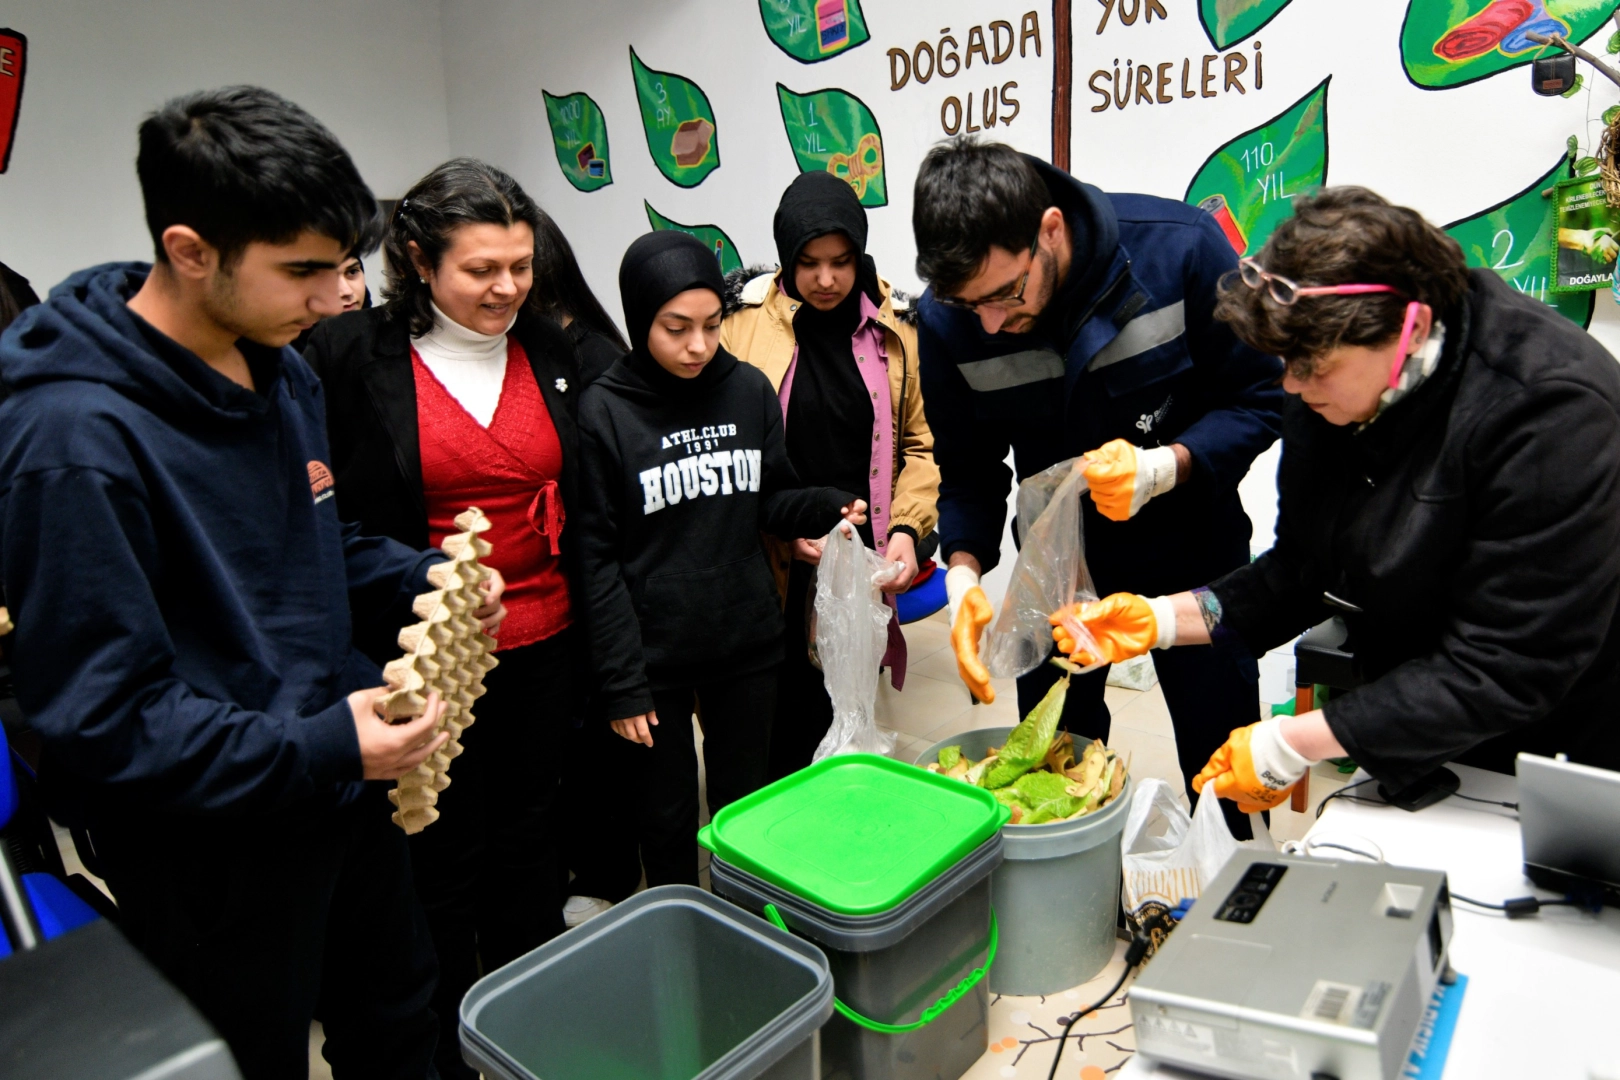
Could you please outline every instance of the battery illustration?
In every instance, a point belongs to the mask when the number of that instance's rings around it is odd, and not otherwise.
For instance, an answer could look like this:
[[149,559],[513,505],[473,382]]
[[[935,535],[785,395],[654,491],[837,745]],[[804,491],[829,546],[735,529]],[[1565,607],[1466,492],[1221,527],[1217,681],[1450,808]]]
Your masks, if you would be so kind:
[[1198,204],[1198,208],[1213,216],[1237,254],[1242,257],[1247,247],[1247,240],[1240,226],[1231,213],[1224,195],[1217,193],[1204,199]]
[[820,51],[824,53],[835,51],[846,45],[849,39],[848,21],[846,0],[819,0],[816,7]]

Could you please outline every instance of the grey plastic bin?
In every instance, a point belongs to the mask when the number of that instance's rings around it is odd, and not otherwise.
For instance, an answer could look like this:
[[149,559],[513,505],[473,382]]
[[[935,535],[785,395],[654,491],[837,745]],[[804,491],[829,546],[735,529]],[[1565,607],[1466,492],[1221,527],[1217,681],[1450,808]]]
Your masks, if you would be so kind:
[[[838,999],[867,1018],[886,1024],[909,1024],[986,962],[991,918],[990,875],[1002,861],[1002,833],[996,833],[953,867],[893,909],[873,916],[851,916],[832,912],[714,857],[709,866],[715,892],[752,911],[762,911],[767,903],[773,904],[788,927],[819,945],[828,957]],[[822,1032],[822,1077],[832,1080],[956,1080],[988,1051],[989,985],[984,979],[926,1026],[901,1034],[877,1033],[835,1013]]]
[[643,892],[479,980],[463,999],[460,1011],[461,1054],[489,1080],[816,1080],[820,1072],[818,1031],[832,1013],[833,986],[826,957],[813,946],[701,890],[686,886],[665,886]]
[[[1124,791],[1102,810],[1076,820],[1029,826],[1004,825],[1005,860],[991,878],[991,896],[1000,921],[1000,944],[989,978],[992,993],[1041,996],[1078,986],[1100,972],[1114,955],[1121,886],[1121,842],[1132,786],[1128,779]],[[938,743],[917,760],[921,765],[936,761],[939,749],[954,745],[974,759],[982,758],[990,747],[1003,745],[1012,727],[976,729]]]

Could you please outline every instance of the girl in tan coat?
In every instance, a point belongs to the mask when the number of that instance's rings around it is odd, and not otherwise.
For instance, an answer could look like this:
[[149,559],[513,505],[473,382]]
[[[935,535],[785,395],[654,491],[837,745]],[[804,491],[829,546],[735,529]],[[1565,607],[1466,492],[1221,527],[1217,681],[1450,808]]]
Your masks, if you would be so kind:
[[[862,495],[870,505],[869,524],[860,528],[866,545],[904,568],[885,591],[902,593],[917,575],[920,548],[934,530],[939,477],[920,391],[916,334],[907,304],[878,275],[866,249],[866,213],[849,184],[827,173],[804,173],[788,187],[776,212],[774,229],[782,271],[730,275],[721,346],[767,375],[783,403],[788,456],[802,484],[836,486]],[[807,765],[831,722],[832,708],[819,671],[809,663],[805,611],[820,550],[818,541],[796,541],[792,546],[766,541],[784,603],[788,637],[771,746],[770,778],[774,779]],[[897,687],[903,682],[905,641],[891,621],[889,664]]]

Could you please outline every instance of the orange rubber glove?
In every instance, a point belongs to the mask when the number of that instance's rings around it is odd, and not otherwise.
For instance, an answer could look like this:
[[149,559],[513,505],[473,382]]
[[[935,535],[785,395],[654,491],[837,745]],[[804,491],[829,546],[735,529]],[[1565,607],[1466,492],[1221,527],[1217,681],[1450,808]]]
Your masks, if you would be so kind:
[[1140,449],[1123,439],[1115,439],[1084,455],[1082,471],[1099,512],[1111,520],[1124,521],[1134,516],[1149,499],[1172,490],[1175,486],[1177,470],[1174,452],[1168,447]]
[[[1130,593],[1116,593],[1099,600],[1073,604],[1049,616],[1057,648],[1082,668],[1099,662],[1116,663],[1147,653],[1152,647],[1167,648],[1174,644],[1175,623],[1173,610],[1167,597],[1148,598]],[[1098,655],[1094,656],[1073,631],[1076,624],[1084,627],[1096,642]]]
[[1274,717],[1231,732],[1227,741],[1213,755],[1192,782],[1193,790],[1202,793],[1205,783],[1213,781],[1216,796],[1234,800],[1242,813],[1253,813],[1274,808],[1286,800],[1294,784],[1305,774],[1312,762],[1300,755],[1281,737],[1281,718]]
[[975,584],[963,594],[952,628],[951,641],[957,662],[959,675],[974,696],[985,704],[993,703],[995,699],[988,670],[979,658],[979,641],[982,633],[994,617],[994,611],[982,588]]

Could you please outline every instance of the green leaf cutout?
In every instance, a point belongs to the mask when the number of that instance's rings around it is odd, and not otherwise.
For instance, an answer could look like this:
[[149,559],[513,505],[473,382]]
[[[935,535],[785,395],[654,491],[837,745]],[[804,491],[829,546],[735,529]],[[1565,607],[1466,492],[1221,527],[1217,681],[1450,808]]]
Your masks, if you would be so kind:
[[850,183],[865,206],[876,207],[887,205],[885,164],[881,132],[872,111],[857,97],[839,89],[825,89],[800,96],[778,83],[777,89],[782,119],[800,171],[828,171]]
[[815,63],[848,51],[866,42],[870,37],[859,0],[759,0],[760,13],[766,33],[775,44],[791,57],[804,63]]
[[556,96],[542,90],[548,119],[558,163],[566,179],[578,190],[587,192],[597,190],[612,183],[608,138],[605,120],[599,105],[585,93]]
[[1610,37],[1606,45],[1606,51],[1611,55],[1620,54],[1620,30],[1616,30]]
[[1561,155],[1549,171],[1510,198],[1477,214],[1448,225],[1444,230],[1460,243],[1469,266],[1492,269],[1513,288],[1548,304],[1579,325],[1585,328],[1592,317],[1594,293],[1554,294],[1549,291],[1548,270],[1554,243],[1552,198],[1541,195],[1566,174],[1568,159]]
[[1573,43],[1581,43],[1600,30],[1620,5],[1620,0],[1410,0],[1399,37],[1403,63],[1408,78],[1421,88],[1442,89],[1469,83],[1530,62],[1543,47],[1526,37],[1531,32],[1543,35],[1560,34]]
[[1279,115],[1233,139],[1212,154],[1194,176],[1184,200],[1214,214],[1239,254],[1258,252],[1278,223],[1292,214],[1292,199],[1320,188],[1326,179],[1328,154],[1327,97],[1331,76]]
[[693,225],[681,224],[658,213],[650,204],[644,201],[644,205],[651,227],[657,231],[675,230],[688,233],[696,237],[716,253],[723,274],[742,268],[743,262],[733,241],[723,230],[713,224]]
[[660,172],[673,183],[683,187],[695,187],[720,165],[717,125],[708,97],[696,84],[681,76],[645,67],[632,47],[630,57],[641,115],[649,151]]
[[1262,28],[1284,8],[1288,6],[1291,0],[1199,0],[1199,17],[1208,38],[1219,51],[1248,38]]
[[1600,167],[1599,161],[1594,157],[1584,157],[1577,161],[1575,165],[1576,175],[1586,175],[1598,171]]

